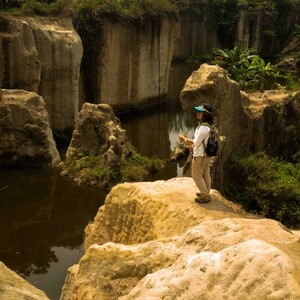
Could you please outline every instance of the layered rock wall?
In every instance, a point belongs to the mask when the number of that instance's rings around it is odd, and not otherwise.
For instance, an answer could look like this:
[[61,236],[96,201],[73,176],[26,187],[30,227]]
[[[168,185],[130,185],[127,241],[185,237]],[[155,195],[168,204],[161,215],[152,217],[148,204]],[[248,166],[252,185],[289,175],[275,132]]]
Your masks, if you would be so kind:
[[2,88],[11,89],[22,89],[38,93],[41,77],[41,62],[38,56],[39,55],[37,50],[33,32],[29,24],[26,20],[16,19],[6,19],[1,20],[0,43],[0,84]]
[[132,108],[156,103],[160,98],[165,96],[168,90],[168,85],[169,71],[172,59],[175,42],[179,34],[179,23],[175,18],[169,17],[164,17],[153,20],[147,18],[142,21],[128,22],[118,22],[107,17],[103,17],[97,36],[97,42],[98,48],[91,50],[94,52],[85,55],[83,63],[86,67],[83,74],[85,90],[82,94],[89,94],[94,99],[85,99],[97,103],[106,103],[113,106],[130,107]]
[[177,58],[181,57],[184,58],[189,57],[193,55],[211,53],[212,49],[221,47],[220,40],[219,42],[216,24],[209,23],[206,18],[201,22],[191,19],[187,16],[183,15],[180,22],[180,37],[176,44],[174,52],[174,57]]
[[1,19],[0,42],[0,87],[8,89],[22,89],[38,93],[44,98],[49,116],[52,128],[57,131],[61,132],[73,128],[77,119],[78,107],[78,92],[79,70],[82,57],[82,44],[80,39],[73,27],[71,19],[64,19],[24,18],[22,19]]
[[[243,5],[236,6],[236,11],[229,12],[230,8],[228,6],[228,14],[235,14],[235,22],[232,18],[225,20],[219,20],[211,16],[209,21],[208,18],[210,13],[203,8],[203,20],[199,21],[192,17],[182,16],[180,24],[181,28],[181,33],[180,38],[176,45],[174,55],[176,57],[188,57],[197,54],[201,54],[212,53],[212,48],[228,48],[232,49],[235,45],[239,45],[244,49],[255,48],[261,56],[270,56],[274,55],[279,51],[284,48],[291,33],[294,29],[295,24],[299,23],[299,8],[286,5],[283,7],[273,7],[272,4],[269,6],[255,8]],[[232,22],[232,28],[228,31],[224,30],[222,21],[226,24]]]

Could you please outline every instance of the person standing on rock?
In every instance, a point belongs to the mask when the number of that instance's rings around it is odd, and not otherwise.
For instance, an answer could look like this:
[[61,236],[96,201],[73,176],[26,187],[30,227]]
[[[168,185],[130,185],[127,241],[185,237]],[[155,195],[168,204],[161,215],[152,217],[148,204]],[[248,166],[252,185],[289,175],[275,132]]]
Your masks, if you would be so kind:
[[199,106],[194,107],[197,113],[196,117],[199,121],[197,128],[195,130],[193,138],[188,138],[181,134],[179,136],[180,141],[188,144],[193,154],[192,162],[191,173],[196,185],[200,192],[195,194],[198,196],[194,200],[199,203],[207,203],[211,201],[210,195],[209,194],[211,186],[210,165],[211,157],[206,155],[205,151],[205,147],[207,143],[210,133],[210,127],[202,123],[207,123],[211,125],[213,122],[212,108],[210,104],[204,103]]

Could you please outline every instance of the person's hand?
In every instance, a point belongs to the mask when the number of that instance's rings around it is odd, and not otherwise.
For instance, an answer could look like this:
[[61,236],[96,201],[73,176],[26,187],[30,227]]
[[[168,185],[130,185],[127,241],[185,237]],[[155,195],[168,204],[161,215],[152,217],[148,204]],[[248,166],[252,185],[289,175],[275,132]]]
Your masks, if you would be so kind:
[[186,141],[185,140],[185,136],[181,134],[179,136],[179,140],[182,142]]

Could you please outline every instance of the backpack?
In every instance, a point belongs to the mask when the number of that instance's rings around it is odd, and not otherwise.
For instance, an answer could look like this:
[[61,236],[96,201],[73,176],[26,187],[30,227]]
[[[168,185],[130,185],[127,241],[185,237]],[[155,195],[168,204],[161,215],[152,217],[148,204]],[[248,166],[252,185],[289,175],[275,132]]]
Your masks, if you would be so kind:
[[[210,134],[208,139],[207,144],[205,148],[205,152],[207,156],[217,156],[221,148],[221,144],[220,135],[216,125],[211,125],[207,123],[203,123],[200,125],[204,125],[209,127],[210,129]],[[204,144],[204,141],[203,142]]]

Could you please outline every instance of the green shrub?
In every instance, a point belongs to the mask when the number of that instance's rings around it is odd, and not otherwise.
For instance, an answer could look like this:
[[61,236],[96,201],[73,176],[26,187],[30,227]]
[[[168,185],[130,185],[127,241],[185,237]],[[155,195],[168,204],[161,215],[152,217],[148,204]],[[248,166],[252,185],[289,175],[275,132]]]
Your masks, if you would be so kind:
[[109,14],[117,16],[122,19],[135,19],[140,18],[146,15],[153,16],[162,15],[166,13],[177,13],[177,7],[168,0],[141,0],[143,1],[135,0],[118,0],[114,1],[108,0],[88,0],[81,3],[77,6],[78,14],[83,14],[81,13],[88,10],[92,11],[94,15]]
[[148,174],[160,171],[164,165],[160,159],[151,159],[136,153],[126,158],[122,159],[120,164],[109,164],[107,160],[100,155],[81,153],[76,156],[67,158],[65,162],[65,169],[70,177],[76,178],[80,178],[80,181],[89,184],[95,184],[101,188],[110,188],[116,184],[122,182],[133,182],[145,180],[145,179]]
[[247,157],[240,157],[233,159],[228,164],[225,171],[224,192],[227,197],[235,202],[242,204],[245,209],[250,212],[257,212],[271,218],[275,219],[288,226],[295,227],[299,226],[300,222],[300,163],[293,164],[281,161],[277,158],[272,158],[261,152]]
[[69,16],[71,13],[75,4],[75,0],[63,0],[49,1],[49,4],[47,1],[31,0],[26,0],[24,4],[21,7],[21,13],[25,15],[29,15],[50,16]]
[[295,24],[295,28],[293,34],[298,37],[300,37],[300,24]]
[[239,83],[242,89],[248,89],[252,86],[256,86],[258,90],[259,89],[273,89],[279,86],[279,81],[286,78],[286,77],[279,72],[270,62],[266,63],[265,60],[258,55],[254,54],[257,50],[253,48],[242,50],[240,46],[237,46],[232,49],[224,49],[224,50],[217,48],[213,49],[213,52],[217,59],[224,61],[222,65],[228,73],[228,76]]
[[286,88],[290,90],[299,90],[300,88],[300,81],[299,77],[291,74],[292,73],[287,73],[285,77],[286,83]]
[[150,159],[148,158],[139,154],[135,154],[123,161],[121,169],[121,177],[123,182],[127,181],[131,182],[132,181],[140,181],[144,180],[146,176],[150,173],[154,173],[160,171],[163,167],[164,166],[163,162],[159,159],[154,159],[156,158]]

